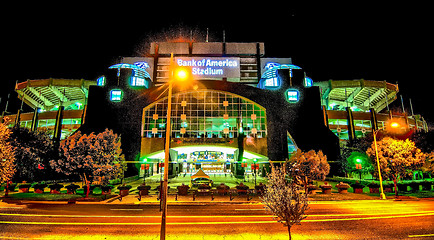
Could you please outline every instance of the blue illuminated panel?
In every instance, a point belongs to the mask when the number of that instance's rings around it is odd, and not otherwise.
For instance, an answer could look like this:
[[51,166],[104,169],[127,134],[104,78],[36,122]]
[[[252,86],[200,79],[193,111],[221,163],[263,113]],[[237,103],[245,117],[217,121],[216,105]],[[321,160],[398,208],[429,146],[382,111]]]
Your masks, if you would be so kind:
[[145,69],[146,69],[150,68],[149,64],[147,62],[143,61],[138,61],[140,62],[136,62],[133,64],[140,68]]
[[299,101],[299,91],[294,89],[288,89],[286,92],[286,97],[287,101],[291,103],[295,103]]
[[122,90],[119,89],[115,89],[110,91],[110,101],[116,102],[120,102],[122,99],[123,94]]
[[305,87],[309,87],[313,86],[313,80],[311,78],[307,77],[305,77],[304,85]]
[[134,76],[132,76],[131,79],[131,86],[146,86],[145,84],[146,80],[145,79]]
[[106,82],[106,80],[105,76],[102,76],[98,78],[97,81],[97,86],[105,86]]
[[264,87],[267,88],[272,87],[270,88],[280,87],[279,81],[278,78],[268,78],[270,79],[265,79],[264,82]]

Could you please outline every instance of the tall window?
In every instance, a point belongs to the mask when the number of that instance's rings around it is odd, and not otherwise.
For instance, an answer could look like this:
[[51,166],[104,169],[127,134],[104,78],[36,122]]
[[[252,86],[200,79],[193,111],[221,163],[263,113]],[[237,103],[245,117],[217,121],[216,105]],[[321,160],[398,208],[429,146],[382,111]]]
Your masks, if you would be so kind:
[[[267,136],[265,108],[243,97],[227,92],[212,90],[197,90],[199,91],[177,93],[172,97],[172,137],[177,138],[236,138],[240,132],[246,135],[261,138]],[[164,98],[144,108],[142,124],[143,124],[143,137],[164,137],[164,133],[166,126],[167,98]]]

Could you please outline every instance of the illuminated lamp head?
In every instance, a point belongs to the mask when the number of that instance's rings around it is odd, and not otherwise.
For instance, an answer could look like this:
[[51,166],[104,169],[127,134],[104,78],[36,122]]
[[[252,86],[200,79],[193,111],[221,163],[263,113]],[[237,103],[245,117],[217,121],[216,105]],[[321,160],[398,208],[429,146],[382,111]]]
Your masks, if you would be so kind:
[[391,122],[390,125],[390,127],[395,128],[397,128],[401,125],[399,123],[395,122]]
[[176,68],[174,72],[174,78],[178,81],[183,81],[187,80],[190,76],[190,75],[187,69],[183,68]]
[[402,118],[395,118],[391,119],[386,122],[386,127],[385,125],[386,131],[388,131],[390,133],[400,134],[404,133],[407,129],[408,127],[404,119]]

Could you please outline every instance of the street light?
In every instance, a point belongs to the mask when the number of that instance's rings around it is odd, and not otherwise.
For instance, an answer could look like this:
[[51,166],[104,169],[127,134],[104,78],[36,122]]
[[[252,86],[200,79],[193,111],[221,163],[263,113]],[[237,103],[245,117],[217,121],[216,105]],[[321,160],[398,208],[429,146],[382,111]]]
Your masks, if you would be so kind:
[[377,133],[381,130],[383,130],[388,126],[392,129],[397,129],[402,125],[392,119],[391,119],[388,125],[385,126],[379,129],[373,131],[374,144],[375,148],[375,153],[378,170],[380,186],[380,193],[381,199],[385,200],[386,198],[383,188],[381,171],[380,166],[378,153],[376,137]]
[[168,180],[169,158],[169,153],[171,130],[171,116],[172,94],[173,81],[184,81],[190,78],[190,73],[187,68],[175,67],[173,59],[173,53],[171,53],[170,62],[170,72],[168,84],[168,103],[167,112],[166,127],[165,150],[164,172],[163,185],[161,189],[160,188],[161,194],[161,200],[160,198],[161,204],[162,214],[160,234],[160,240],[165,240],[166,230],[167,203]]
[[173,70],[173,77],[178,81],[184,81],[190,78],[190,76],[189,72],[187,68],[179,67],[178,67]]

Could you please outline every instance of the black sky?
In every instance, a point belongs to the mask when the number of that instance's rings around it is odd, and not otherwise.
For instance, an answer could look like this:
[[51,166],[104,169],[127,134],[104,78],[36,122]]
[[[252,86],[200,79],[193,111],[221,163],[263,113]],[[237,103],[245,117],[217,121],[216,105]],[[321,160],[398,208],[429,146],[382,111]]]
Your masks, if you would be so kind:
[[[102,6],[89,7],[90,3],[84,4],[60,2],[58,7],[50,5],[44,6],[39,3],[23,6],[18,3],[2,12],[3,60],[7,65],[3,65],[0,110],[4,110],[5,101],[8,92],[12,92],[16,79],[20,82],[28,79],[59,78],[95,79],[120,56],[135,56],[145,42],[163,39],[163,33],[168,31],[172,35],[193,31],[199,40],[205,40],[206,27],[210,29],[210,41],[221,41],[224,29],[227,42],[265,42],[266,56],[271,57],[293,57],[293,63],[303,68],[314,81],[350,79],[386,80],[392,83],[398,82],[405,106],[409,109],[408,99],[411,98],[415,112],[420,113],[430,122],[434,121],[433,101],[430,94],[434,85],[431,72],[433,61],[432,13],[429,5],[417,5],[408,3],[396,4],[378,4],[378,1],[370,3],[364,1],[360,4],[345,4],[328,1],[319,5],[315,2],[303,4],[288,2],[239,3],[237,8],[226,2],[177,2],[176,6],[161,2],[152,3],[106,3]],[[14,94],[10,111],[19,104]],[[401,107],[399,98],[394,105]]]

